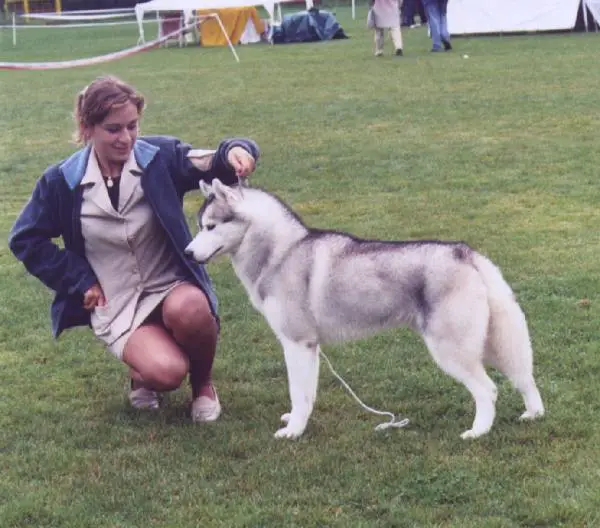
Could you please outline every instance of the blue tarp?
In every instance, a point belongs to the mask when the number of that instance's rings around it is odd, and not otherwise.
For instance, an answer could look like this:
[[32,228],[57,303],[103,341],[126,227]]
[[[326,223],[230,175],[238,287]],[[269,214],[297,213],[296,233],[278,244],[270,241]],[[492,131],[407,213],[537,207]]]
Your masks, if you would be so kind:
[[284,16],[281,25],[273,27],[273,32],[272,39],[275,44],[284,43],[309,42],[337,39],[343,39],[348,38],[332,13],[314,8],[307,11],[304,11]]

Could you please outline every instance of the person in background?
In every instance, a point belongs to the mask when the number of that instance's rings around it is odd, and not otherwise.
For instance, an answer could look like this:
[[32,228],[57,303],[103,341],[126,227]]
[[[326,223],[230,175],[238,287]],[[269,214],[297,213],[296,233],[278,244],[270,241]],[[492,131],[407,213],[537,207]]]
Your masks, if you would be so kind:
[[115,77],[107,76],[96,79],[78,94],[75,105],[76,138],[84,147],[67,159],[50,166],[38,181],[29,200],[18,217],[9,235],[9,247],[28,271],[55,292],[51,313],[53,335],[57,338],[66,328],[88,325],[112,354],[129,368],[128,394],[131,405],[136,408],[155,409],[159,406],[159,393],[177,389],[189,375],[192,396],[191,417],[194,422],[209,422],[218,419],[221,407],[211,376],[219,329],[217,299],[205,268],[186,258],[184,250],[192,238],[182,207],[184,193],[198,188],[200,179],[208,182],[217,177],[227,184],[234,184],[254,171],[259,152],[257,145],[249,139],[230,139],[222,141],[214,151],[199,151],[175,138],[166,136],[138,136],[140,121],[145,104],[144,98],[136,89]]
[[452,50],[450,39],[450,35],[447,26],[447,8],[448,0],[422,0],[427,16],[432,44],[432,52],[448,51]]
[[403,56],[403,44],[400,23],[400,5],[398,0],[374,0],[371,5],[373,17],[373,22],[375,49],[375,56],[382,56],[384,49],[384,32],[387,28],[394,46],[394,54],[397,56]]
[[[416,28],[421,26],[427,24],[427,17],[421,0],[404,0],[401,10],[401,18],[402,22],[400,26],[405,27]],[[420,22],[418,23],[415,22],[415,15],[418,11]]]

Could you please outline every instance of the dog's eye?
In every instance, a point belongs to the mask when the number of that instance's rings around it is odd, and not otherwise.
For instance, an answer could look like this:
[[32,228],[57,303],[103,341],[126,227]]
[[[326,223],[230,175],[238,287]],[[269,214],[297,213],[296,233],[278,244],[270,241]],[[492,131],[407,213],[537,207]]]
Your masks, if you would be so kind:
[[214,229],[216,227],[215,224],[208,224],[206,225],[205,226],[205,230],[210,231]]

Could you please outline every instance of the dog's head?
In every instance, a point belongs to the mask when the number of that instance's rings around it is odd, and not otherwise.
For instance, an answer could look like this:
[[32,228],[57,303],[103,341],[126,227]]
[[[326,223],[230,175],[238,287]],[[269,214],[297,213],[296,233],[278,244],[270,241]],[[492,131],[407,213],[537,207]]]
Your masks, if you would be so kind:
[[233,253],[239,246],[244,236],[247,227],[239,211],[243,196],[243,192],[240,187],[229,187],[225,185],[218,179],[214,179],[211,185],[201,181],[200,188],[205,200],[197,215],[198,233],[186,248],[185,253],[192,256],[197,262],[206,263],[215,256]]

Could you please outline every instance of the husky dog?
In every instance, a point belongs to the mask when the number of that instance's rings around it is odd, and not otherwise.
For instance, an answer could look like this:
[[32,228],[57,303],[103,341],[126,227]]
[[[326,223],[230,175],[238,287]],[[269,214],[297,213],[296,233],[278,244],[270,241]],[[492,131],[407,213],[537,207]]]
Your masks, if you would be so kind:
[[286,425],[274,434],[279,438],[296,438],[304,432],[317,395],[320,345],[360,338],[391,327],[407,326],[420,334],[433,358],[442,370],[464,385],[475,399],[475,416],[471,428],[460,435],[463,439],[479,437],[491,429],[495,416],[496,386],[485,371],[486,363],[502,372],[522,395],[526,409],[520,419],[532,419],[545,413],[542,400],[534,379],[532,351],[526,319],[511,289],[494,263],[464,243],[447,241],[391,241],[363,240],[344,233],[308,228],[293,211],[274,195],[255,188],[227,187],[215,178],[210,186],[201,181],[201,189],[206,199],[198,214],[199,232],[185,250],[197,261],[205,263],[217,255],[228,255],[254,306],[266,319],[283,347],[288,378],[291,410],[280,418]]

